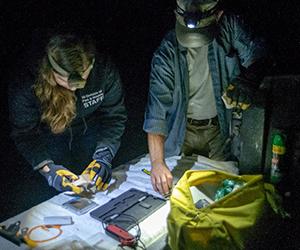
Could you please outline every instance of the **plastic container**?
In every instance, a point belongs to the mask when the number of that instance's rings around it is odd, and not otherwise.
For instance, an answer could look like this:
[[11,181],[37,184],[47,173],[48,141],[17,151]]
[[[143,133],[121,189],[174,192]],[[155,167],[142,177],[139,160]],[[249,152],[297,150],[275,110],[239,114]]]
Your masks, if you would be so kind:
[[274,184],[276,184],[280,182],[282,178],[282,172],[280,168],[280,166],[282,163],[282,157],[285,153],[285,147],[284,140],[282,135],[278,133],[277,133],[273,135],[272,146],[272,158],[271,163],[270,178],[270,182]]

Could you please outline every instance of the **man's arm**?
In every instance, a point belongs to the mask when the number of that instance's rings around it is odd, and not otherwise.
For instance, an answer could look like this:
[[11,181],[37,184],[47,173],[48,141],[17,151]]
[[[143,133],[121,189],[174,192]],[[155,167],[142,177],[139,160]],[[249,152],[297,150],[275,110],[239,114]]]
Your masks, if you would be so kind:
[[148,144],[151,163],[152,168],[151,171],[151,177],[152,185],[155,191],[158,192],[163,195],[168,194],[172,185],[173,177],[170,171],[165,162],[164,157],[164,145],[165,137],[161,135],[157,134],[148,133]]
[[148,100],[145,112],[145,117],[143,129],[148,135],[148,145],[152,168],[151,171],[151,178],[153,189],[163,195],[168,193],[172,185],[172,180],[173,178],[171,173],[165,162],[164,156],[165,148],[165,140],[169,133],[168,123],[167,118],[170,114],[173,103],[173,94],[175,82],[174,79],[174,64],[175,58],[174,45],[171,38],[167,36],[173,36],[175,33],[169,33],[154,54],[151,64],[150,81]]
[[241,74],[232,79],[226,91],[226,102],[230,105],[239,106],[243,109],[247,109],[253,101],[255,103],[255,96],[261,82],[267,71],[272,65],[272,60],[267,50],[265,40],[255,35],[248,24],[240,17],[232,15],[233,16],[227,16],[225,22],[222,23],[223,27],[229,26],[221,31],[221,38],[225,45],[225,47],[232,46],[234,51],[236,51],[241,63]]

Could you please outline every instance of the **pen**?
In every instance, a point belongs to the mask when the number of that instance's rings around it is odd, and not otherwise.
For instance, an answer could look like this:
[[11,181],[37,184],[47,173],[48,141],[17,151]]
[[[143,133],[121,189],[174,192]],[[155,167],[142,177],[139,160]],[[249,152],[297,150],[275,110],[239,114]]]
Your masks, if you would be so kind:
[[148,175],[150,176],[151,174],[152,173],[148,170],[144,168],[141,170]]

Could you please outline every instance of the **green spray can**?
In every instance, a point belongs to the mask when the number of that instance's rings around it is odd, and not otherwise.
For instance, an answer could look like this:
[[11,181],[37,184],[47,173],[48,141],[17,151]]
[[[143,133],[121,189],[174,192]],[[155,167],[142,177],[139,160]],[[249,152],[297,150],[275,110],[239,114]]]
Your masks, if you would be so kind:
[[282,173],[280,169],[280,165],[281,165],[280,161],[282,161],[282,158],[285,153],[286,149],[285,148],[284,140],[283,136],[279,133],[277,133],[273,135],[272,144],[272,157],[270,175],[270,182],[274,184],[276,184],[280,182],[282,178]]

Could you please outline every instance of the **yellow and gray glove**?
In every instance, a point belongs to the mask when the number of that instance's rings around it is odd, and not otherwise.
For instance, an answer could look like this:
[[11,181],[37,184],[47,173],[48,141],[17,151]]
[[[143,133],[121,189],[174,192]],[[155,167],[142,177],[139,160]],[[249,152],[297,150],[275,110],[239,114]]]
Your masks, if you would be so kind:
[[83,172],[82,175],[87,175],[90,181],[91,181],[89,187],[96,186],[97,191],[105,191],[107,188],[111,180],[112,171],[110,162],[112,161],[112,156],[109,150],[105,146],[105,148],[98,149],[95,153],[93,157],[94,159]]
[[244,110],[248,109],[250,106],[252,102],[253,97],[255,93],[255,88],[251,86],[251,83],[249,83],[245,80],[241,78],[237,78],[229,84],[224,93],[222,97],[224,101],[227,108],[238,108]]
[[42,171],[38,171],[47,179],[49,186],[50,186],[54,187],[57,191],[63,192],[61,191],[72,191],[76,193],[76,194],[80,194],[83,190],[83,188],[77,186],[72,183],[80,178],[79,177],[61,165],[56,165],[52,163],[53,164],[48,164],[49,170],[48,172]]
[[222,97],[223,101],[225,102],[226,108],[235,108],[243,110],[249,109],[250,105],[255,104],[255,105],[259,104],[259,100],[257,99],[259,92],[259,88],[260,84],[265,76],[269,74],[270,71],[275,64],[275,62],[269,54],[268,56],[264,55],[263,57],[255,59],[253,63],[246,68],[242,68],[241,74],[231,81],[224,93]]
[[83,172],[82,175],[88,175],[88,176],[90,180],[91,181],[90,186],[96,186],[96,189],[99,191],[105,191],[110,183],[111,177],[112,172],[111,167],[102,162],[99,162],[95,160],[93,160]]

